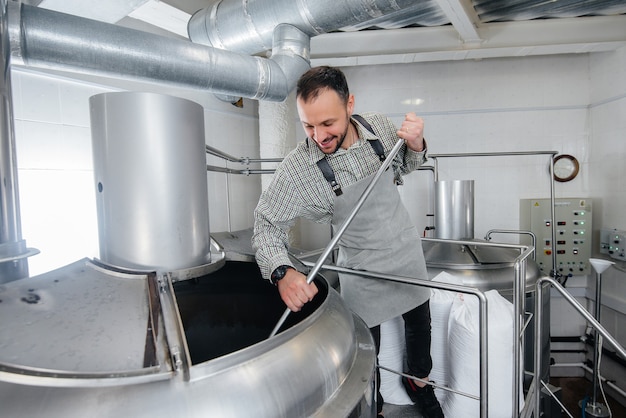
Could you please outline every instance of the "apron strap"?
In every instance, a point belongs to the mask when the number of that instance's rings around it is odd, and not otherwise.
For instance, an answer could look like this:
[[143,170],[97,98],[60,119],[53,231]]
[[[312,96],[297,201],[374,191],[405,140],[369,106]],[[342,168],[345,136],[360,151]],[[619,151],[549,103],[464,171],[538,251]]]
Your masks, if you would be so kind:
[[337,182],[335,177],[334,172],[330,166],[327,159],[325,157],[317,162],[318,167],[322,172],[325,178],[331,186],[336,196],[339,196],[343,194],[341,187]]
[[[331,186],[336,196],[339,196],[343,194],[341,187],[336,180],[333,170],[325,157],[317,162],[318,167],[322,172],[325,178]],[[378,156],[381,162],[385,160],[386,157],[384,153],[384,149],[382,143],[377,139],[367,141],[372,147],[374,151]],[[376,135],[372,127],[362,116],[355,114],[351,115],[355,119],[369,131],[373,134]]]
[[[383,162],[386,157],[384,153],[384,149],[381,142],[377,139],[368,141],[373,148],[375,152],[379,157],[380,161]],[[357,114],[353,114],[352,117],[358,121],[362,125],[370,132],[375,135],[376,135],[372,127],[362,116]]]

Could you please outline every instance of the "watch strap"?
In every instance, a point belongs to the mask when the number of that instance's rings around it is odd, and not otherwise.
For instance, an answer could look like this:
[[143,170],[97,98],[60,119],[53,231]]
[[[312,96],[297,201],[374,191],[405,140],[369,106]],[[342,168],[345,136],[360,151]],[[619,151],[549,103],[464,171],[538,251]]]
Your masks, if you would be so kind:
[[287,265],[282,265],[278,267],[271,273],[270,278],[270,282],[275,285],[277,285],[278,281],[282,279],[286,274],[288,269],[292,269],[294,267]]

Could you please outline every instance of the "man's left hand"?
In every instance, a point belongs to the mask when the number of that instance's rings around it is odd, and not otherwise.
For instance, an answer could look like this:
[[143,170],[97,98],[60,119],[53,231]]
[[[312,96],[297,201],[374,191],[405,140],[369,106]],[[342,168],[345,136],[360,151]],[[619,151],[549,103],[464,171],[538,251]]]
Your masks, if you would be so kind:
[[424,151],[425,145],[423,135],[424,121],[414,113],[411,112],[406,114],[405,119],[397,133],[398,136],[404,140],[407,147],[414,151],[419,152]]

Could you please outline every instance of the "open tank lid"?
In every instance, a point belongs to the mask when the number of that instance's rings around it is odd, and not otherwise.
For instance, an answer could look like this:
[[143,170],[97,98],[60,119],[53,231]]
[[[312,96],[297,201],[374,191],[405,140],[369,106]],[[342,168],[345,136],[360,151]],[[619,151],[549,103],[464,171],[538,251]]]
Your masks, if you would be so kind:
[[45,274],[11,282],[0,286],[0,317],[4,319],[0,324],[0,365],[8,365],[20,368],[54,370],[76,373],[93,373],[135,371],[155,365],[156,360],[153,356],[155,342],[148,330],[151,324],[148,289],[148,275],[112,272],[99,267],[88,259],[83,259]]
[[455,269],[493,269],[510,267],[514,264],[516,259],[521,254],[518,250],[510,248],[461,244],[449,242],[441,242],[423,241],[424,254],[427,266],[431,267]]

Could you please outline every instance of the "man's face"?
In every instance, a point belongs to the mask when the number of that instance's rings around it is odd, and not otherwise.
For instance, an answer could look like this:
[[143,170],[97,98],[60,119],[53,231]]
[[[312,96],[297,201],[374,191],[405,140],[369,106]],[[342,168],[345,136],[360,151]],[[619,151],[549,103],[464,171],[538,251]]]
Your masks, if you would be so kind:
[[332,154],[340,147],[344,140],[348,131],[349,119],[352,113],[354,103],[354,99],[351,94],[346,105],[335,91],[330,89],[325,89],[315,98],[305,102],[299,97],[297,100],[297,107],[299,116],[307,136],[313,140],[321,151],[326,154]]

